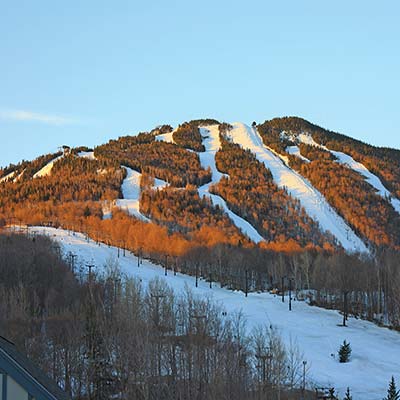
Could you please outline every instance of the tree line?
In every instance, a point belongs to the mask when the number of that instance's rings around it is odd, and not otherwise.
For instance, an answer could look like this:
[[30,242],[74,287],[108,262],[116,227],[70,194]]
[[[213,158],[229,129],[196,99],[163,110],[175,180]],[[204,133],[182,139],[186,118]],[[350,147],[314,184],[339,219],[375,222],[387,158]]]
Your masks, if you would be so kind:
[[209,299],[196,298],[189,290],[177,295],[163,280],[153,279],[146,288],[137,280],[123,277],[115,260],[110,260],[103,266],[104,274],[91,271],[73,275],[71,258],[62,259],[59,247],[46,236],[0,235],[0,258],[5,261],[0,266],[0,294],[4,300],[0,304],[0,333],[12,341],[75,399],[87,400],[130,399],[163,399],[234,400],[266,398],[299,399],[304,378],[302,364],[305,356],[295,343],[285,346],[277,329],[272,325],[266,326],[262,324],[251,332],[245,330],[246,321],[241,313],[229,313]]

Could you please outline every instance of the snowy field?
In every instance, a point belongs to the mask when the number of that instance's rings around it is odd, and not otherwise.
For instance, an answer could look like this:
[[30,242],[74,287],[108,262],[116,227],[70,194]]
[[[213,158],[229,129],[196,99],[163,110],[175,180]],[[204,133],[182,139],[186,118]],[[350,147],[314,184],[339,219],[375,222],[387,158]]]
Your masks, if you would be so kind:
[[[209,289],[209,283],[200,281],[198,289],[194,286],[195,278],[179,274],[175,277],[171,271],[164,277],[164,269],[145,260],[141,266],[137,268],[137,258],[129,253],[124,258],[121,251],[119,262],[122,272],[129,276],[137,278],[146,286],[153,277],[166,278],[167,283],[178,293],[188,285],[197,296],[209,296],[224,306],[228,314],[242,310],[247,320],[249,332],[254,326],[261,324],[273,325],[278,328],[287,344],[291,339],[296,341],[303,352],[310,368],[309,381],[320,386],[334,385],[342,398],[348,385],[352,390],[354,400],[380,400],[385,396],[389,380],[392,375],[400,382],[400,334],[377,326],[369,322],[350,318],[348,328],[338,326],[342,319],[338,312],[309,306],[305,302],[293,301],[292,312],[288,311],[288,302],[282,303],[280,298],[266,293],[251,293],[246,299],[242,292],[235,292],[220,288],[217,284],[213,284],[213,288]],[[102,273],[104,264],[111,259],[117,259],[117,249],[103,245],[97,245],[91,241],[87,242],[82,234],[73,234],[59,229],[36,227],[29,230],[48,235],[60,243],[65,254],[70,251],[77,255],[77,264],[95,263],[98,272]],[[352,356],[350,363],[341,364],[330,354],[335,354],[343,340],[351,342]]]
[[307,180],[287,166],[282,160],[263,144],[262,138],[255,130],[242,123],[233,123],[233,129],[228,133],[234,143],[239,144],[242,148],[251,150],[260,162],[264,163],[267,168],[271,171],[274,181],[280,188],[286,188],[291,195],[299,200],[309,216],[319,223],[322,229],[332,233],[346,250],[351,251],[368,252],[368,250],[362,241],[333,209],[319,191],[314,188]]

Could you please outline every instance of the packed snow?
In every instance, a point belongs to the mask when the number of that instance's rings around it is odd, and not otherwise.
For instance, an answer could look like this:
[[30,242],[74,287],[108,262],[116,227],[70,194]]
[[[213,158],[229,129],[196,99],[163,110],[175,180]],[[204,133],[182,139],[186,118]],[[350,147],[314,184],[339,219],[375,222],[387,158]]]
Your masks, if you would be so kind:
[[330,150],[325,146],[319,144],[308,134],[303,133],[298,136],[298,140],[304,143],[314,146],[319,147],[333,154],[337,158],[337,162],[345,165],[349,168],[353,170],[362,175],[369,184],[376,189],[378,195],[384,198],[389,200],[396,211],[400,214],[400,200],[394,198],[390,192],[383,184],[379,178],[368,170],[363,164],[356,161],[350,156],[347,154],[342,152]]
[[[339,327],[342,317],[338,312],[310,306],[303,302],[295,300],[292,304],[292,312],[288,311],[287,298],[283,304],[280,298],[268,293],[250,293],[246,299],[242,292],[221,289],[217,283],[210,290],[208,282],[200,281],[199,287],[195,289],[194,278],[179,273],[175,277],[171,271],[164,277],[164,269],[145,260],[139,268],[136,257],[127,252],[126,257],[117,257],[117,249],[102,244],[98,245],[92,241],[86,242],[84,235],[53,228],[31,227],[30,232],[45,233],[60,243],[65,254],[72,252],[78,256],[76,265],[80,265],[85,273],[84,266],[88,263],[95,263],[97,272],[102,273],[106,262],[113,259],[118,260],[122,272],[128,276],[138,278],[146,288],[151,278],[165,278],[167,283],[178,293],[190,287],[194,294],[203,297],[208,296],[223,306],[229,314],[242,311],[247,320],[247,327],[249,331],[254,327],[261,324],[276,326],[287,345],[291,340],[297,342],[310,368],[308,381],[315,385],[327,387],[334,384],[342,399],[347,386],[351,388],[354,400],[378,400],[383,398],[392,375],[400,382],[400,334],[366,321],[352,318],[348,322],[348,327]],[[337,350],[344,340],[351,342],[352,354],[350,363],[340,364],[337,358]]]
[[302,155],[301,154],[300,150],[298,146],[289,146],[286,148],[286,152],[292,155],[294,155],[299,158],[308,163],[311,161]]
[[93,151],[85,152],[83,151],[78,153],[78,157],[90,159],[91,160],[95,160],[96,158]]
[[37,178],[46,176],[50,175],[50,174],[55,163],[62,158],[63,158],[63,155],[60,155],[46,164],[46,165],[33,175],[33,178]]
[[224,199],[217,195],[210,193],[210,186],[219,182],[222,177],[227,175],[221,173],[216,167],[215,156],[221,145],[220,142],[218,125],[214,125],[205,127],[199,129],[203,138],[203,144],[205,147],[205,151],[196,153],[199,155],[201,166],[205,169],[210,168],[212,173],[212,178],[211,182],[201,186],[198,190],[200,197],[206,196],[212,199],[213,206],[217,205],[225,211],[233,223],[246,235],[253,241],[256,243],[263,241],[264,239],[251,224],[230,210]]
[[234,143],[240,144],[242,148],[251,150],[260,162],[264,163],[267,168],[271,171],[274,181],[280,188],[286,188],[291,195],[299,200],[309,216],[319,223],[322,229],[328,231],[335,236],[338,241],[347,251],[356,252],[369,253],[368,249],[362,241],[333,209],[319,191],[316,190],[307,180],[287,166],[280,158],[264,145],[262,139],[257,131],[242,123],[234,123],[233,128],[229,134]]
[[163,141],[169,143],[175,143],[173,139],[173,135],[174,131],[168,133],[157,135],[156,137],[156,141]]
[[16,173],[16,171],[14,171],[6,175],[1,178],[0,179],[0,183],[12,180],[14,177]]
[[[147,217],[140,213],[139,206],[140,208],[140,195],[141,191],[140,186],[140,181],[142,174],[128,167],[124,166],[127,172],[127,176],[124,180],[121,188],[123,196],[123,199],[118,199],[115,204],[122,209],[126,210],[129,214],[142,220],[148,222],[149,220]],[[155,179],[154,188],[158,189],[162,189],[168,185],[165,181],[159,179]]]

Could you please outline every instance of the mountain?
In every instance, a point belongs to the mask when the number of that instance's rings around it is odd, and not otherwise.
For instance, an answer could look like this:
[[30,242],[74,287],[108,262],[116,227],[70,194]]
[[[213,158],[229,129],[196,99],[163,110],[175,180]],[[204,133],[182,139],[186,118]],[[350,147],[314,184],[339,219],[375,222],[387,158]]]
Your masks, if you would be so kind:
[[[398,380],[396,350],[400,328],[400,308],[398,150],[375,147],[319,127],[300,118],[278,118],[261,124],[223,123],[211,119],[186,122],[175,128],[165,124],[150,131],[118,138],[93,149],[62,147],[62,151],[4,168],[0,173],[0,229],[0,281],[0,333],[10,338],[78,398],[92,381],[94,393],[132,393],[160,398],[161,389],[172,389],[168,398],[176,398],[175,390],[188,393],[187,398],[211,398],[201,394],[214,384],[231,398],[253,398],[268,388],[280,397],[281,387],[295,392],[302,388],[335,387],[341,397],[349,385],[356,400],[381,397],[392,374]],[[350,342],[353,352],[349,363],[339,363],[336,354],[343,341]],[[261,360],[267,361],[267,348],[270,359],[263,378]]]
[[[209,119],[186,122],[174,129],[167,124],[147,132],[112,140],[91,150],[84,147],[72,149],[64,145],[64,153],[48,154],[29,162],[25,161],[0,170],[0,216],[4,224],[12,218],[30,224],[76,225],[80,227],[113,217],[113,221],[121,220],[124,224],[139,225],[179,247],[183,253],[195,246],[208,246],[220,243],[288,252],[310,249],[329,251],[341,248],[349,252],[370,253],[381,247],[398,249],[400,245],[400,150],[378,148],[340,134],[328,131],[296,116],[275,119],[250,127],[240,123],[228,124]],[[157,251],[158,246],[145,241],[142,245]]]

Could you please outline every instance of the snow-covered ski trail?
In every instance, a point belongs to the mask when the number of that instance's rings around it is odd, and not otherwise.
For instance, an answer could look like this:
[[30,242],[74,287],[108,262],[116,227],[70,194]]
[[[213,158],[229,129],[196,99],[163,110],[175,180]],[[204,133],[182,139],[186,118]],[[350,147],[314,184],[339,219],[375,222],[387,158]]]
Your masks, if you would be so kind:
[[[246,299],[242,292],[224,289],[215,284],[211,290],[208,282],[200,280],[198,289],[195,285],[195,278],[188,275],[168,273],[168,277],[164,277],[164,268],[145,260],[138,269],[136,257],[127,252],[126,257],[117,258],[117,248],[102,244],[98,245],[92,241],[87,242],[84,235],[53,228],[31,227],[28,231],[47,234],[61,245],[64,254],[71,252],[77,255],[76,266],[81,266],[84,274],[87,262],[95,263],[95,270],[99,273],[105,272],[104,265],[111,260],[118,260],[122,274],[140,280],[145,288],[153,277],[164,279],[178,295],[189,287],[196,296],[209,297],[223,306],[229,314],[241,311],[247,320],[246,328],[249,332],[254,326],[271,324],[277,327],[287,345],[292,341],[296,341],[310,367],[310,380],[319,386],[327,387],[333,384],[343,399],[347,385],[351,388],[354,400],[379,400],[385,395],[388,383],[392,375],[400,382],[400,334],[367,321],[350,318],[346,328],[338,326],[343,317],[336,311],[324,309],[308,305],[304,302],[296,301],[292,302],[292,311],[288,312],[288,302],[282,303],[280,299],[268,293],[250,293]],[[344,340],[350,342],[352,349],[351,362],[344,364],[338,363],[337,350]]]
[[215,156],[221,146],[220,142],[218,125],[213,125],[211,126],[200,127],[200,131],[203,138],[203,144],[205,147],[205,151],[196,153],[199,155],[201,166],[205,169],[210,168],[212,173],[212,178],[211,182],[199,187],[198,190],[200,197],[206,196],[210,197],[214,206],[217,205],[221,207],[227,214],[234,224],[246,235],[254,242],[258,243],[265,240],[250,223],[231,211],[223,198],[217,195],[210,193],[210,186],[219,182],[222,177],[227,175],[222,174],[216,167]]
[[82,158],[86,158],[91,160],[95,160],[96,158],[93,151],[87,151],[89,152],[82,151],[78,153],[78,157]]
[[262,139],[257,131],[242,123],[233,123],[233,129],[228,133],[234,143],[239,144],[242,148],[251,150],[258,160],[263,163],[271,172],[275,183],[281,188],[286,188],[291,195],[299,200],[309,216],[319,223],[322,229],[328,231],[335,236],[338,241],[347,251],[367,253],[369,252],[366,246],[362,241],[333,209],[319,191],[316,190],[307,180],[287,166],[282,160],[263,144]]
[[376,189],[378,195],[390,201],[394,209],[400,214],[400,200],[393,197],[389,190],[384,186],[382,182],[377,176],[372,173],[361,163],[356,161],[349,155],[345,153],[337,151],[331,150],[325,146],[319,144],[309,135],[305,133],[297,135],[297,138],[300,142],[304,143],[321,148],[328,151],[336,157],[338,162],[344,165],[358,173],[362,175],[365,179],[372,187]]
[[50,175],[50,174],[55,163],[59,160],[65,156],[63,155],[61,155],[48,162],[46,165],[33,175],[33,178],[37,178],[46,176]]
[[[140,181],[142,174],[128,167],[122,166],[127,170],[127,175],[123,182],[121,189],[123,195],[123,199],[118,199],[115,204],[120,208],[127,211],[131,215],[144,221],[148,222],[150,221],[147,217],[140,213],[140,195],[141,191],[140,186]],[[155,183],[154,188],[162,189],[168,185],[165,181],[159,179],[155,179]]]
[[163,134],[157,135],[156,137],[156,141],[163,141],[169,143],[175,143],[173,139],[173,137],[174,129],[173,131]]

